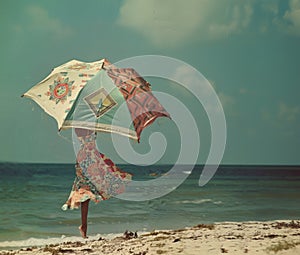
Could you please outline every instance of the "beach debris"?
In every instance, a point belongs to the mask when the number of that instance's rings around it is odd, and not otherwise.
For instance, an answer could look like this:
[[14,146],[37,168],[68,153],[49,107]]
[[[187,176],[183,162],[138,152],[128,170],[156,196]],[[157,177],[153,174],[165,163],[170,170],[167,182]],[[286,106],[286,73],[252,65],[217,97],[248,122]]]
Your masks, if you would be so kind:
[[274,252],[276,253],[283,250],[287,250],[293,248],[294,248],[298,245],[300,245],[300,242],[296,242],[292,241],[289,242],[285,241],[280,241],[276,244],[274,244],[270,246],[265,250],[268,252]]
[[160,241],[164,240],[169,239],[169,235],[168,235],[160,234],[162,235],[158,235],[152,239],[154,240],[152,241]]
[[17,253],[13,251],[5,251],[1,252],[0,250],[0,255],[14,255]]
[[159,254],[167,253],[167,251],[163,250],[157,250],[156,253]]
[[147,251],[143,251],[141,252],[135,254],[137,255],[146,255],[147,253]]
[[136,238],[138,237],[137,232],[133,232],[126,230],[123,235],[124,240],[125,239],[129,239]]
[[[202,227],[207,225],[200,225],[200,228],[188,228],[176,230],[163,230],[142,234],[135,240],[135,232],[127,231],[112,239],[105,239],[98,241],[99,236],[92,240],[85,242],[77,241],[73,241],[56,244],[49,244],[44,247],[30,247],[28,251],[26,246],[18,251],[0,251],[0,255],[27,255],[31,254],[48,255],[84,255],[93,254],[110,255],[125,254],[129,255],[168,254],[188,254],[192,255],[205,254],[232,254],[276,254],[300,254],[300,242],[299,238],[300,232],[296,226],[297,222],[287,221],[275,221],[262,224],[250,222],[243,223],[244,229],[239,231],[240,223],[214,223],[215,229],[211,230]],[[284,222],[282,229],[276,228],[277,224]],[[270,230],[262,228],[270,225]]]
[[268,235],[264,235],[264,237],[269,238],[271,239],[280,237],[283,238],[287,237],[287,235],[283,235],[273,234],[266,234]]
[[213,230],[215,228],[214,224],[199,224],[193,227],[195,229],[196,228],[200,229],[201,228],[206,228],[210,230]]
[[296,221],[292,220],[291,222],[277,222],[274,224],[273,225],[274,228],[279,229],[284,228],[288,228],[299,229],[300,227],[300,221]]
[[173,243],[178,242],[182,240],[179,238],[176,238],[172,241],[175,242]]
[[73,253],[74,255],[74,249],[66,248],[59,248],[58,251],[60,253]]
[[133,252],[130,248],[129,253],[132,253],[132,255],[146,255],[147,253],[147,251]]
[[228,250],[222,247],[221,248],[221,253],[228,253]]
[[[73,241],[70,241],[62,243],[65,245],[71,245],[75,247],[80,247],[86,244],[84,243],[79,241],[71,242]],[[51,247],[51,245],[49,245],[50,247]],[[52,248],[53,246],[52,244]],[[55,246],[57,246],[56,244]]]
[[[73,242],[69,241],[70,242],[65,242],[61,244],[53,244],[47,245],[41,250],[44,252],[49,252],[53,255],[62,254],[66,253],[73,254],[77,250],[72,248],[77,248],[81,247],[85,245],[86,244],[78,241]],[[94,251],[90,248],[83,248],[79,250],[89,252]],[[61,245],[66,246],[68,247],[61,247]],[[71,246],[71,248],[69,247],[67,246]]]

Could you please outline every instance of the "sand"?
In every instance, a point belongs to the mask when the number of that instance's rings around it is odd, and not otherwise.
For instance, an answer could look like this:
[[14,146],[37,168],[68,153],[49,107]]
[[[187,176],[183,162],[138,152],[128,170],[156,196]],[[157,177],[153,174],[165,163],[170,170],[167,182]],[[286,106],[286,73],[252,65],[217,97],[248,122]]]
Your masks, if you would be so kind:
[[226,222],[211,224],[200,224],[196,226],[182,229],[172,230],[159,230],[146,233],[137,233],[137,236],[130,232],[111,239],[101,237],[97,240],[82,239],[81,241],[65,243],[40,247],[25,248],[15,251],[4,251],[0,252],[1,255],[16,254],[44,255],[69,254],[79,254],[98,255],[107,254],[112,255],[117,254],[132,255],[183,254],[188,255],[215,254],[253,254],[300,255],[300,220],[291,221],[287,220],[285,221],[259,222]]

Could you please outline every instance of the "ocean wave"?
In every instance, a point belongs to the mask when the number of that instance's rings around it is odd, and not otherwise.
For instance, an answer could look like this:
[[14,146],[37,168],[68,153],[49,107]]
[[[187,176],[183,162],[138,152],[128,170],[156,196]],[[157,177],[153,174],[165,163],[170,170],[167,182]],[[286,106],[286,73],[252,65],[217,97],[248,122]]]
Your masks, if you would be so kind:
[[211,203],[218,205],[218,204],[222,204],[224,202],[220,201],[214,201],[211,199],[201,199],[197,200],[188,200],[176,201],[173,203],[180,204],[196,204]]
[[[17,249],[27,247],[39,246],[38,247],[47,245],[56,244],[60,244],[66,242],[87,241],[81,237],[75,236],[70,236],[68,237],[64,235],[60,236],[62,237],[44,238],[29,238],[25,240],[21,240],[5,241],[0,242],[0,250],[11,249]],[[102,235],[98,234],[93,236],[89,236],[88,240],[91,241],[98,240],[102,237],[103,238],[104,237],[110,239],[120,235],[121,234],[110,234]]]

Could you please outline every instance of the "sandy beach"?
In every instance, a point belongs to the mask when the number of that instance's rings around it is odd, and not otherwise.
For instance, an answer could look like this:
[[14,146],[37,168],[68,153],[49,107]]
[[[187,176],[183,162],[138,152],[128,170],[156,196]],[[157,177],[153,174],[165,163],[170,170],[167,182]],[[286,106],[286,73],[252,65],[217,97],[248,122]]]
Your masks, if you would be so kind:
[[38,255],[39,254],[45,255],[68,254],[87,254],[91,255],[112,254],[150,255],[165,254],[184,254],[188,255],[211,254],[278,254],[276,255],[285,254],[292,255],[300,254],[300,221],[279,220],[281,221],[261,222],[227,222],[211,224],[200,224],[196,226],[188,228],[172,230],[158,230],[141,234],[128,231],[122,235],[110,239],[101,237],[97,240],[82,239],[82,241],[73,242],[37,247],[24,248],[20,250],[8,251],[4,251],[0,252],[1,255],[24,254]]

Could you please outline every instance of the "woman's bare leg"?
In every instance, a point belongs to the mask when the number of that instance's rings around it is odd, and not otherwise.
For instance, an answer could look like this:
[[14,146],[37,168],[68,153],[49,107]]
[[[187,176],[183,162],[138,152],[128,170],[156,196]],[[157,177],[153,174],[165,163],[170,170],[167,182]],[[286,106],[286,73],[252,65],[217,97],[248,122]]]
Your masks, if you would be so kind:
[[87,218],[88,214],[89,200],[85,200],[87,201],[81,203],[81,226],[79,228],[81,234],[83,238],[87,238]]

